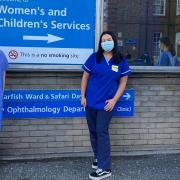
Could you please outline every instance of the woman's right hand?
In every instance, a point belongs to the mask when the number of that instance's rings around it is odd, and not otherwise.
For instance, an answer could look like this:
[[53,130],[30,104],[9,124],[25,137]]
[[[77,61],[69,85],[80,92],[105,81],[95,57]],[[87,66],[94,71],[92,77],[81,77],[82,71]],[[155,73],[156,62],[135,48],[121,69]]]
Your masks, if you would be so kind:
[[81,99],[81,105],[85,107],[86,107],[87,103],[86,99],[87,98],[83,97]]

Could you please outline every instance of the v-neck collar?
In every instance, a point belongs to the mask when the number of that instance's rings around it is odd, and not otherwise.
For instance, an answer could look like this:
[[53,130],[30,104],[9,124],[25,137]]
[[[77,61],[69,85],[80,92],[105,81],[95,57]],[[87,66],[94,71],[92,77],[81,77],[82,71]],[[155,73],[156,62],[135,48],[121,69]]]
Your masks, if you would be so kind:
[[112,61],[113,56],[108,60],[107,61],[104,55],[103,56],[103,57],[107,64],[110,65]]

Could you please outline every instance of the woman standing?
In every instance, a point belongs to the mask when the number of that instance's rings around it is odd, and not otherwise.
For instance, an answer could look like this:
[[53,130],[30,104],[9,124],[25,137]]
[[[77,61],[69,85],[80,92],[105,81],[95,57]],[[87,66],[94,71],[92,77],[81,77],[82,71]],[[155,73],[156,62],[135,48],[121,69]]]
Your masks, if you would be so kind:
[[176,61],[175,54],[176,54],[175,50],[168,37],[161,37],[160,40],[160,54],[157,60],[157,61],[156,65],[159,66],[172,66],[176,65]]
[[116,103],[119,99],[125,89],[128,80],[128,76],[131,72],[127,62],[117,50],[117,40],[114,34],[110,30],[102,33],[100,37],[98,51],[90,56],[82,67],[84,71],[81,84],[81,104],[86,107],[86,116],[90,135],[90,139],[92,147],[94,154],[94,161],[92,164],[92,168],[97,170],[88,175],[90,179],[95,180],[103,179],[111,175],[111,169],[110,146],[110,140],[108,131],[113,109]]
[[8,62],[5,55],[4,54],[0,49],[0,129],[2,125],[2,116],[3,100],[3,93],[5,85],[5,79],[6,71],[8,67]]

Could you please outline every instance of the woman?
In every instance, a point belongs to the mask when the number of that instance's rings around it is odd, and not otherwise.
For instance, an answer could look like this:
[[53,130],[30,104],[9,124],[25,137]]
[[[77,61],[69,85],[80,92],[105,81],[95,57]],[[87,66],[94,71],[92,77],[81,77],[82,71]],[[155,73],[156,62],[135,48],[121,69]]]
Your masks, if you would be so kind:
[[6,71],[8,67],[8,62],[5,55],[4,54],[0,49],[0,129],[2,125],[2,116],[3,100],[3,93],[5,85],[5,77]]
[[110,121],[112,117],[112,112],[116,103],[122,94],[126,86],[128,76],[131,72],[127,62],[117,50],[117,40],[114,34],[110,30],[102,33],[100,37],[98,51],[90,56],[82,67],[84,71],[81,84],[81,103],[86,109],[86,116],[89,130],[90,134],[90,139],[92,147],[94,154],[94,161],[92,164],[92,168],[97,169],[96,171],[89,174],[89,179],[102,179],[111,176],[111,170],[110,147],[110,140],[108,130]]
[[173,46],[170,41],[168,37],[163,37],[161,38],[160,39],[160,56],[158,57],[156,65],[161,66],[174,66],[176,63],[176,58],[174,57],[176,53],[173,47]]

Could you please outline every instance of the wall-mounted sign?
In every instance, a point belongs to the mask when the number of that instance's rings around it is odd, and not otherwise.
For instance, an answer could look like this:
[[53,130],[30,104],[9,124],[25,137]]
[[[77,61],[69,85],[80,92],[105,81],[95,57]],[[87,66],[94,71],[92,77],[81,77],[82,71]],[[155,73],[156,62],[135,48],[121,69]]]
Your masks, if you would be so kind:
[[[6,90],[4,94],[4,109],[3,114],[4,118],[10,118],[14,119],[19,118],[53,118],[74,117],[85,117],[85,108],[81,106],[80,99],[81,98],[80,94],[80,90]],[[126,90],[116,105],[114,113],[114,116],[133,116],[134,112],[134,104],[135,90]]]
[[75,65],[83,64],[90,54],[94,51],[95,39],[95,17],[96,1],[94,0],[89,1],[81,0],[76,1],[58,0],[18,0],[14,1],[4,0],[0,0],[0,47],[5,53],[10,64],[42,64]]

